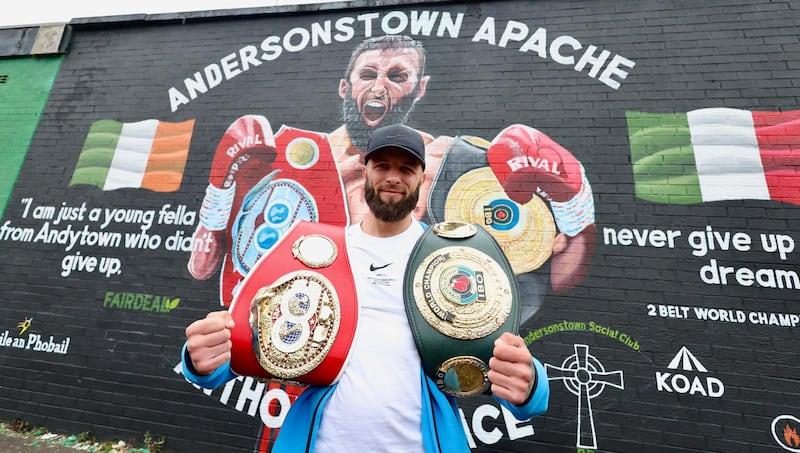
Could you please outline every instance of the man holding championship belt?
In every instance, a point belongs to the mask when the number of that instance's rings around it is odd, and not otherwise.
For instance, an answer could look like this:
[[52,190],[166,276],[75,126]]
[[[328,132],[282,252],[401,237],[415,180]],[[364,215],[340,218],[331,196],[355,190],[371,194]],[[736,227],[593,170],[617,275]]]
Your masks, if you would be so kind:
[[[325,267],[339,254],[346,254],[351,268],[359,310],[356,331],[343,371],[330,385],[312,385],[302,393],[291,407],[272,452],[347,452],[360,450],[394,452],[468,452],[469,448],[454,397],[443,392],[424,370],[404,298],[404,277],[415,278],[417,269],[406,269],[413,250],[427,228],[413,216],[426,175],[425,142],[419,133],[403,125],[391,125],[376,129],[370,137],[364,157],[364,199],[369,209],[363,220],[344,229],[344,251],[321,240],[306,251],[296,250],[296,259],[308,261],[308,267]],[[493,397],[522,421],[542,413],[547,409],[549,393],[546,371],[515,332],[498,331],[491,347],[487,376]],[[183,355],[185,376],[202,387],[214,388],[237,376],[231,371],[231,331],[242,328],[229,311],[219,311],[193,323],[186,330],[187,341]],[[473,300],[469,282],[472,261],[487,261],[479,254],[467,254],[455,244],[452,249],[436,251],[440,257],[429,260],[423,256],[424,266],[457,295],[460,304],[466,306]],[[454,222],[435,225],[431,231],[439,236],[450,237],[457,242],[475,236],[474,225]],[[259,265],[271,260],[268,252],[244,282],[242,291],[247,292],[250,285],[264,285],[269,293],[273,281],[258,281]],[[443,255],[458,256],[460,265],[438,267]],[[290,294],[298,307],[310,305],[302,290]],[[498,281],[503,279],[503,269],[485,274]],[[505,307],[492,310],[491,316],[504,319]],[[516,288],[499,285],[490,287],[496,292],[511,291]],[[310,224],[303,238],[313,236],[314,225]],[[309,332],[304,341],[314,341],[314,332]]]

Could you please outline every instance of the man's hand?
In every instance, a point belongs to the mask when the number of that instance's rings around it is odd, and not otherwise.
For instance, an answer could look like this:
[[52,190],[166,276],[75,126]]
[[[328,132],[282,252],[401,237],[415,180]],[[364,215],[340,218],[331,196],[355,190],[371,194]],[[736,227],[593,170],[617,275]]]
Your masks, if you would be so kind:
[[195,321],[186,328],[185,333],[187,340],[187,350],[191,358],[194,369],[199,375],[206,375],[211,373],[219,367],[230,360],[232,346],[230,329],[234,328],[234,321],[228,311],[216,311],[208,314],[205,318]]
[[490,370],[488,376],[492,384],[490,389],[494,395],[516,405],[522,404],[528,399],[535,381],[535,372],[531,354],[521,337],[505,332],[494,343],[493,357],[489,361]]

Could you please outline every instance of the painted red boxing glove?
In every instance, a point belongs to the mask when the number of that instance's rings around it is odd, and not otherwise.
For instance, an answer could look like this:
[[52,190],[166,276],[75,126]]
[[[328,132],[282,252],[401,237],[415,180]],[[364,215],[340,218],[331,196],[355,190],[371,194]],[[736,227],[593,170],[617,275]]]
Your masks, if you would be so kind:
[[197,279],[205,279],[211,276],[219,266],[223,256],[226,243],[226,231],[229,225],[232,212],[236,212],[244,196],[250,188],[269,172],[269,166],[275,160],[276,152],[275,141],[270,123],[265,117],[258,115],[246,115],[235,120],[228,128],[217,146],[210,170],[209,181],[199,214],[199,222],[194,235],[196,241],[205,245],[200,249],[193,249],[188,265],[189,272]]
[[235,182],[236,173],[242,165],[249,161],[253,154],[270,154],[274,161],[275,147],[275,141],[270,123],[265,117],[258,115],[245,115],[235,120],[227,129],[217,147],[212,164],[209,179],[209,184],[216,188],[227,189]]
[[533,195],[538,195],[549,202],[557,225],[560,231],[570,236],[575,236],[588,226],[594,224],[594,206],[591,186],[586,178],[583,166],[572,154],[549,137],[536,129],[522,125],[512,125],[500,132],[491,143],[487,152],[487,158],[490,166],[507,195],[514,201],[521,204],[527,203]]

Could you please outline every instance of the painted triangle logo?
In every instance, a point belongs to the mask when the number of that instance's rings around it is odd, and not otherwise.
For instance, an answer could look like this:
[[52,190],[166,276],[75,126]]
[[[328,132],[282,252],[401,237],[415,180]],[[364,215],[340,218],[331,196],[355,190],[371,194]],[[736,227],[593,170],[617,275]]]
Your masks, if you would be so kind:
[[708,369],[684,345],[672,359],[667,366],[668,371],[664,372],[659,371],[655,373],[657,391],[662,392],[695,395],[706,397],[718,398],[724,395],[725,387],[720,379],[706,374],[698,375],[698,373],[708,373]]
[[679,369],[685,371],[692,371],[707,372],[707,370],[693,354],[684,346],[679,351],[666,368],[674,370]]

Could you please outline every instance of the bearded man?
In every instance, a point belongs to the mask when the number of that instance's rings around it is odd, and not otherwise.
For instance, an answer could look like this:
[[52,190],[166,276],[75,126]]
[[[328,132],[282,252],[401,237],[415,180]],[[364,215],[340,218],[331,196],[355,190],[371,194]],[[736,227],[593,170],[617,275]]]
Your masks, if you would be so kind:
[[[283,125],[275,132],[265,116],[248,114],[235,120],[226,131],[215,153],[194,239],[202,246],[194,247],[187,267],[194,278],[206,280],[220,270],[220,304],[228,308],[246,276],[261,257],[272,250],[294,223],[303,220],[339,225],[357,225],[370,215],[370,209],[391,219],[394,208],[375,206],[375,188],[365,187],[364,157],[370,135],[377,127],[407,123],[418,102],[425,96],[431,77],[425,74],[426,51],[419,42],[407,36],[393,35],[367,39],[354,49],[337,90],[342,102],[342,125],[329,133],[310,131]],[[520,317],[523,322],[535,314],[550,291],[562,291],[577,285],[587,274],[595,239],[593,198],[581,164],[569,152],[542,133],[527,126],[513,125],[500,132],[491,142],[477,137],[436,136],[419,130],[425,146],[424,176],[412,197],[404,198],[403,204],[414,201],[413,218],[430,225],[445,220],[470,221],[484,225],[503,247],[513,265],[522,296]],[[259,452],[273,441],[279,429],[264,428],[259,444]],[[286,390],[293,398],[302,393],[303,387],[288,386]]]
[[[362,170],[368,211],[364,219],[345,228],[312,222],[297,223],[302,232],[290,231],[291,250],[283,243],[264,256],[246,280],[235,310],[213,312],[186,327],[186,343],[182,354],[184,375],[195,384],[211,389],[220,387],[241,373],[242,356],[251,356],[256,342],[265,368],[276,365],[283,370],[297,362],[299,372],[291,376],[310,385],[291,406],[271,452],[275,453],[372,451],[370,452],[470,452],[455,397],[424,371],[425,359],[406,313],[404,291],[406,269],[418,241],[427,227],[412,216],[426,172],[425,146],[419,133],[401,124],[377,128],[370,138]],[[543,413],[548,408],[549,386],[545,366],[531,355],[522,337],[506,330],[490,343],[491,356],[484,365],[486,388],[498,402],[521,421]],[[264,316],[271,327],[263,331],[258,320],[258,341],[251,337],[252,314],[248,295],[256,293],[270,299]],[[329,353],[319,354],[320,345],[331,340],[323,323],[341,313],[357,312],[351,323],[341,322]],[[289,272],[290,283],[273,283],[272,276],[298,264],[291,257],[317,270],[311,273]],[[321,242],[304,254],[302,242],[313,237]],[[328,297],[351,285],[356,290],[345,297]],[[325,273],[337,277],[334,284],[319,276]],[[427,340],[432,348],[439,345],[437,340]],[[317,375],[331,376],[319,383]],[[286,357],[298,352],[297,361]],[[324,247],[324,240],[337,246]],[[344,270],[330,269],[342,265]]]

